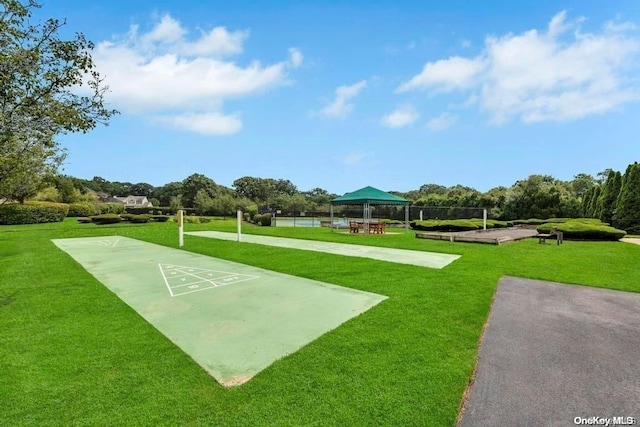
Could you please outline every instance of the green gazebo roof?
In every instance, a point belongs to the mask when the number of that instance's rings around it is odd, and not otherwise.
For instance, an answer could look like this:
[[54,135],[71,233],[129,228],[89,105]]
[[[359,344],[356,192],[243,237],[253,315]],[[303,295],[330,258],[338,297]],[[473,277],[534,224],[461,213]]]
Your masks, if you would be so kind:
[[363,188],[336,198],[331,201],[332,205],[353,205],[369,203],[367,204],[393,205],[407,205],[409,202],[405,199],[369,186]]

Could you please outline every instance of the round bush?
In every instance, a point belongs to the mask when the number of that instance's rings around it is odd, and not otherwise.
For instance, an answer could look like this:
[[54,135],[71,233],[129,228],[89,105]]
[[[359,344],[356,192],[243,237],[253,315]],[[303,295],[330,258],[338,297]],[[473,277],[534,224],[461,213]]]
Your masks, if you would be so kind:
[[121,218],[119,215],[115,214],[102,214],[100,215],[92,216],[91,219],[94,223],[99,224],[112,224],[121,222]]
[[139,215],[135,215],[129,220],[133,223],[146,223],[150,221],[151,215],[145,214],[141,214]]
[[121,203],[115,202],[111,202],[107,203],[97,203],[96,205],[99,210],[99,214],[104,214],[111,213],[120,214],[125,212],[125,205]]
[[410,223],[410,225],[414,230],[429,231],[467,231],[481,229],[483,225],[479,225],[471,220],[426,220],[424,221],[415,221]]
[[543,224],[537,227],[538,233],[548,234],[554,226],[563,233],[564,239],[571,240],[588,240],[617,241],[626,235],[625,231],[613,228],[602,223],[584,222],[577,220],[570,220],[563,223],[549,223]]
[[29,224],[55,222],[62,222],[67,215],[69,209],[69,205],[60,203],[42,202],[25,202],[24,204],[16,203],[7,203],[0,205],[0,224],[10,225],[21,224]]
[[91,223],[93,222],[91,218],[87,217],[78,217],[77,219],[78,223]]
[[157,214],[159,215],[154,215],[150,218],[154,221],[161,222],[167,222],[170,218],[171,217],[167,215],[163,215]]

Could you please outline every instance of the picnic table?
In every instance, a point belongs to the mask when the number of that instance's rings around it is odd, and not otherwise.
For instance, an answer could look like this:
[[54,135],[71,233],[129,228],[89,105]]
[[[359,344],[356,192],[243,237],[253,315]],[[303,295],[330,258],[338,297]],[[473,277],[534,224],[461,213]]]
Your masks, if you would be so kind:
[[369,233],[374,234],[384,234],[386,231],[385,223],[381,221],[371,222],[366,223],[363,221],[349,221],[349,227],[350,233],[359,233],[360,230],[366,231],[364,228],[368,226]]

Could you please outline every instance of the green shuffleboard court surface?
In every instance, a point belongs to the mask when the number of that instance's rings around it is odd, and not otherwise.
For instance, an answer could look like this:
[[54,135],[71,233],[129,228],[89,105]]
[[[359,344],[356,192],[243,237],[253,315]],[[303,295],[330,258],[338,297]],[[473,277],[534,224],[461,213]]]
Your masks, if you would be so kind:
[[189,355],[222,385],[232,386],[244,383],[277,360],[296,351],[308,343],[350,319],[366,311],[388,297],[297,277],[123,237],[105,237],[57,239],[53,241],[58,247],[69,254],[91,274],[162,333]]

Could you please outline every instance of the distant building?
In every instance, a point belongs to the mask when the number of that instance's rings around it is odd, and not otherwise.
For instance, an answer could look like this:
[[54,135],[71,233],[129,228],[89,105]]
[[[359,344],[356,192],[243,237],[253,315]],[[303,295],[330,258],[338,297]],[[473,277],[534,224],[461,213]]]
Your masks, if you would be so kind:
[[140,196],[131,195],[124,197],[116,197],[111,198],[119,202],[123,203],[127,207],[133,207],[131,208],[139,207],[137,208],[144,207],[153,207],[153,204],[148,200],[146,196]]

